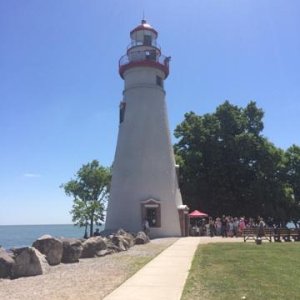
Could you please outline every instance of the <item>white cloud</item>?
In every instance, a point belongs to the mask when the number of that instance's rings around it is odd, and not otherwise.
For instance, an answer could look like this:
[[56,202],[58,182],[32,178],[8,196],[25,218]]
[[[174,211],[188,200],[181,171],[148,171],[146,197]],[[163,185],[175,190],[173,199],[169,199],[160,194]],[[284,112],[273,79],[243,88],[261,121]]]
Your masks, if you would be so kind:
[[36,173],[27,173],[23,174],[24,177],[29,178],[36,178],[41,177],[41,175]]

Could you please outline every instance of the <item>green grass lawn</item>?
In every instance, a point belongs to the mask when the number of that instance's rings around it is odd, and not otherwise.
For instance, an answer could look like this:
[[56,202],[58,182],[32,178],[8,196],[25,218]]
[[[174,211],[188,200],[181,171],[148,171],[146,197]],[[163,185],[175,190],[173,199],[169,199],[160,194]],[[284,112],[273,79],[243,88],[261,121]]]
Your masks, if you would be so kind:
[[200,245],[195,254],[192,265],[182,296],[182,300],[195,300],[206,299],[204,300],[249,299],[272,300],[277,299],[286,300],[284,299],[293,300],[300,299],[300,243],[268,243],[264,242],[261,246],[254,243],[237,243]]

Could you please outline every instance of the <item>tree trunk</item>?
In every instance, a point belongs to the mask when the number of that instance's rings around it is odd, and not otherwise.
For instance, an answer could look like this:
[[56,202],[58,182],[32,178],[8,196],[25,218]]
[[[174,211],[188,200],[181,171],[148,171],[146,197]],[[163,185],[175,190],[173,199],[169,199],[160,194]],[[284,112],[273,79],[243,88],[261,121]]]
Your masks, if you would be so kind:
[[91,217],[90,222],[90,237],[94,236],[93,235],[93,229],[94,217],[94,213]]
[[86,220],[85,227],[85,231],[84,238],[87,239],[88,237],[87,231],[88,223]]

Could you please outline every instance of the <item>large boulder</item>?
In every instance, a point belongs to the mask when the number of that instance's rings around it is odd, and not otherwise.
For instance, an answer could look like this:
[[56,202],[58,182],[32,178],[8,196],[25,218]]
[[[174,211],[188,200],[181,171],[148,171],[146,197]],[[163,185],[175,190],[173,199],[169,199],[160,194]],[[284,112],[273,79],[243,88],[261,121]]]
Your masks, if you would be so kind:
[[104,240],[106,244],[107,248],[109,254],[118,252],[122,251],[119,247],[112,242],[112,240],[113,236],[108,236],[110,237],[105,237]]
[[113,244],[119,248],[119,251],[125,251],[129,249],[130,248],[130,244],[123,236],[119,235],[114,235],[116,236],[113,236],[111,240]]
[[9,255],[4,248],[0,248],[0,278],[7,278],[11,276],[11,271],[14,264],[15,263],[14,260],[11,255]]
[[79,258],[81,257],[82,250],[83,248],[80,240],[71,238],[64,238],[62,239],[63,245],[63,253],[62,260],[60,260],[64,263],[72,263],[79,262]]
[[32,246],[39,250],[41,253],[45,255],[47,261],[48,261],[49,265],[56,265],[60,264],[62,258],[63,252],[63,242],[49,235],[44,235],[38,239],[34,242]]
[[116,235],[118,236],[122,236],[122,238],[123,238],[128,242],[130,247],[134,246],[135,242],[135,240],[134,236],[130,233],[125,231],[126,230],[120,229],[118,230]]
[[103,250],[107,250],[107,246],[103,238],[99,236],[95,236],[97,237],[92,237],[84,241],[82,244],[83,250],[82,248],[81,258],[91,258],[97,256],[102,256],[107,253],[107,252]]
[[135,244],[145,244],[149,242],[150,242],[150,240],[148,236],[148,235],[145,234],[145,232],[141,231],[139,232],[138,232],[136,237],[135,240]]
[[45,274],[48,271],[49,267],[44,255],[42,254],[36,249],[32,247],[26,247],[22,248],[12,249],[14,256],[15,262],[12,267],[11,274],[11,278],[17,278],[27,276],[33,276]]

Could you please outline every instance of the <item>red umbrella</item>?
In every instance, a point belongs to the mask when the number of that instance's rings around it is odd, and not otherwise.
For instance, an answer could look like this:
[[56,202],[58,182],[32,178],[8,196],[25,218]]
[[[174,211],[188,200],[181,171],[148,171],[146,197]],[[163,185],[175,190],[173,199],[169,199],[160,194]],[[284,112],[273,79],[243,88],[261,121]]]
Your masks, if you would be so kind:
[[205,213],[197,210],[195,210],[189,214],[189,217],[192,218],[206,217],[209,216]]

